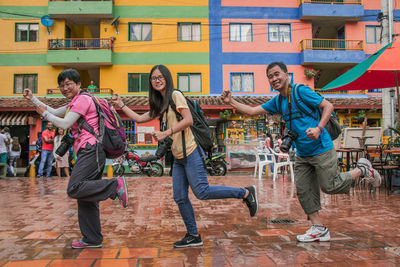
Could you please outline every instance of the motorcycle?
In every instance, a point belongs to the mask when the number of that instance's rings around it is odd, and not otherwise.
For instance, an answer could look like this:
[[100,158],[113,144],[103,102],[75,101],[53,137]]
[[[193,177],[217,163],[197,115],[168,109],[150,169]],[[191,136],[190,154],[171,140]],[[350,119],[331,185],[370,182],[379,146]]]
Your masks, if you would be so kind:
[[220,153],[218,154],[214,154],[207,157],[206,162],[205,160],[207,172],[212,176],[223,176],[226,174],[227,170],[227,164],[225,160],[225,155],[224,153]]
[[135,174],[141,174],[145,173],[149,176],[153,176],[157,177],[162,176],[164,172],[164,168],[161,164],[157,162],[158,158],[155,156],[144,157],[140,157],[132,150],[127,149],[124,154],[120,157],[114,160],[112,167],[114,176],[122,176],[125,172],[125,168],[124,164],[126,160],[130,171]]

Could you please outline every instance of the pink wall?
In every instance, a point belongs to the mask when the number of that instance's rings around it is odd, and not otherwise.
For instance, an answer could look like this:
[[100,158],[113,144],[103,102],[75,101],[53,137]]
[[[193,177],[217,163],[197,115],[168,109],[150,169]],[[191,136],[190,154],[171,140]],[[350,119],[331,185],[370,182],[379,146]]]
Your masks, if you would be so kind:
[[[262,20],[240,19],[222,19],[222,46],[223,52],[270,52],[272,51],[276,53],[296,53],[300,52],[300,41],[304,39],[308,39],[312,38],[312,26],[311,22],[305,22],[297,20]],[[229,41],[229,23],[253,23],[253,42],[233,42]],[[291,25],[291,42],[286,43],[278,42],[268,42],[268,23],[287,23]]]
[[[250,72],[254,73],[254,92],[235,92],[234,95],[247,94],[270,94],[270,86],[268,80],[266,76],[266,72],[267,65],[223,65],[223,90],[230,90],[230,72]],[[311,87],[312,88],[314,87],[314,83],[313,79],[307,80],[304,74],[304,67],[300,65],[288,65],[287,67],[289,73],[293,73],[295,83],[301,83]]]
[[283,0],[285,1],[279,0],[261,0],[253,1],[233,0],[221,0],[221,5],[224,6],[233,6],[260,7],[299,7],[299,1],[297,0]]

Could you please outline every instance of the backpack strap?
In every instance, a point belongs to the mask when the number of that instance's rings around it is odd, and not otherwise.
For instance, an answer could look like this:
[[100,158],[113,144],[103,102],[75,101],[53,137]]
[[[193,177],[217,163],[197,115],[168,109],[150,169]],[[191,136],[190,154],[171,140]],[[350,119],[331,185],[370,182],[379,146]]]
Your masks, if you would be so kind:
[[[300,94],[299,93],[299,88],[298,90],[299,84],[295,84],[294,88],[293,89],[293,100],[297,107],[302,112],[308,116],[318,120],[318,116],[315,115],[315,108],[309,107],[303,100]],[[319,109],[317,107],[317,111],[320,116],[319,111]]]
[[[170,105],[172,110],[175,112],[178,122],[182,120],[183,118],[181,114],[177,111],[175,103],[172,98],[172,94],[174,91],[178,91],[182,93],[183,97],[184,96],[183,92],[177,89],[173,89],[175,90],[170,94],[169,101],[169,105]],[[182,140],[182,142],[184,158],[186,159],[187,155],[186,153],[186,149],[185,134],[183,129],[181,132]]]

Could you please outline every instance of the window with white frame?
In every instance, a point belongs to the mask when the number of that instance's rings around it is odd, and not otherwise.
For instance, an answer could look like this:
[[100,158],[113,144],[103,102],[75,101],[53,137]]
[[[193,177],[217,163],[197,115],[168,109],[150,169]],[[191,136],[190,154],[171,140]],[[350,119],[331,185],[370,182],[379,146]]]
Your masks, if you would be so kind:
[[152,24],[150,23],[129,23],[129,40],[132,41],[152,41]]
[[178,73],[178,89],[184,92],[201,92],[201,74],[199,73]]
[[366,43],[371,44],[375,44],[380,43],[381,37],[381,30],[382,28],[378,25],[367,25],[365,29],[366,33]]
[[178,23],[178,41],[201,41],[201,24],[199,23]]
[[290,24],[268,24],[268,38],[269,42],[291,42],[291,29]]
[[231,91],[234,92],[254,92],[254,73],[232,73],[230,74],[231,78]]
[[15,27],[16,28],[15,41],[18,42],[37,42],[38,40],[38,33],[39,27],[38,23],[17,23]]
[[252,42],[252,24],[248,23],[230,23],[229,26],[229,40],[233,42]]
[[33,94],[34,93],[37,93],[37,74],[15,74],[14,77],[14,93],[17,94],[22,94],[24,89],[27,88],[31,90]]

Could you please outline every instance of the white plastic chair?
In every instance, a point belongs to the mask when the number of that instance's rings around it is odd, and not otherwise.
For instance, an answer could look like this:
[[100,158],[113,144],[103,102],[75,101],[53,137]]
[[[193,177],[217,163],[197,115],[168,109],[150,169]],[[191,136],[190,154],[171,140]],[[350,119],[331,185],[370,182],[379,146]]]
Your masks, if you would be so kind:
[[272,154],[263,152],[264,151],[256,150],[255,149],[256,162],[254,170],[254,178],[256,175],[258,169],[258,179],[261,179],[261,177],[263,170],[264,166],[266,166],[269,164],[274,163],[274,157]]
[[[294,178],[293,163],[294,162],[290,161],[290,157],[289,154],[283,153],[278,153],[273,150],[274,149],[269,149],[273,156],[274,154],[273,159],[274,167],[273,180],[275,180],[278,174],[278,170],[281,166],[282,167],[289,165],[290,169],[291,179],[292,182],[294,182]],[[281,161],[279,162],[276,161],[276,157],[274,156],[281,157]]]

